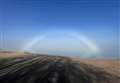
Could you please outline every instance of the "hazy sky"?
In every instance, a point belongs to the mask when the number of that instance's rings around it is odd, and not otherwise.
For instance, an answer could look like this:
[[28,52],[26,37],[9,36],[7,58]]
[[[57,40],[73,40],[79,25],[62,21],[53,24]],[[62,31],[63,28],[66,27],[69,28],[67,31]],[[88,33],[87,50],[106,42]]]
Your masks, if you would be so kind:
[[[21,50],[22,48],[26,48],[30,47],[29,49],[46,53],[54,52],[56,54],[66,54],[79,55],[79,53],[84,52],[88,52],[83,50],[91,50],[92,46],[99,49],[100,53],[95,55],[99,55],[103,57],[117,57],[118,55],[118,4],[118,0],[0,0],[0,27],[1,37],[0,44],[1,48],[9,49],[14,50]],[[77,36],[71,37],[70,34],[75,35],[77,34]],[[33,42],[33,39],[35,43],[30,46],[31,42]],[[83,39],[77,37],[81,37],[81,33],[82,35]],[[42,35],[45,38],[40,39]],[[25,43],[27,46],[29,47],[25,47]],[[85,44],[80,43],[81,41]]]

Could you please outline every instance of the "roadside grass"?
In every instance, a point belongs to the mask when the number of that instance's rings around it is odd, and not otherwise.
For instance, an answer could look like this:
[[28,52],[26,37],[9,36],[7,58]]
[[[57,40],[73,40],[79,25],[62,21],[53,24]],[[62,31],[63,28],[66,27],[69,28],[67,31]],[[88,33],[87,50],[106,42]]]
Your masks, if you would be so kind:
[[13,57],[0,57],[0,65],[6,62],[10,61],[14,59]]

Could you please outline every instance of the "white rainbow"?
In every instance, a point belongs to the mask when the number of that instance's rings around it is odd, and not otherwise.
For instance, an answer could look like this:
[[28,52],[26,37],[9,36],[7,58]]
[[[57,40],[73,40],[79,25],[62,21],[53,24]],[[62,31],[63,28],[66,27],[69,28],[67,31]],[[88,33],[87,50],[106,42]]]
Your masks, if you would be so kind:
[[[72,38],[76,39],[76,40],[81,42],[89,48],[89,51],[87,48],[87,52],[83,54],[83,56],[88,57],[93,57],[94,54],[98,55],[100,52],[100,50],[98,46],[92,41],[87,37],[84,35],[80,35],[76,33],[66,33],[66,35]],[[24,44],[24,45],[22,49],[22,51],[29,51],[34,50],[31,48],[35,46],[33,45],[35,45],[42,40],[45,40],[43,39],[47,37],[47,35],[51,34],[49,33],[50,34],[40,35],[42,36],[37,36],[31,39],[31,40]]]
[[[82,55],[86,57],[97,56],[99,53],[100,55],[100,49],[97,44],[96,44],[87,37],[85,35],[73,34],[68,34],[74,37],[76,39],[81,42],[89,48],[89,50],[87,50],[87,52]],[[94,54],[96,55],[93,55]]]
[[[45,35],[40,35],[42,36],[37,36],[31,39],[26,43],[24,45],[22,49],[22,51],[30,51],[35,44],[38,43],[38,42],[46,37]],[[30,42],[29,43],[29,41],[30,41]]]

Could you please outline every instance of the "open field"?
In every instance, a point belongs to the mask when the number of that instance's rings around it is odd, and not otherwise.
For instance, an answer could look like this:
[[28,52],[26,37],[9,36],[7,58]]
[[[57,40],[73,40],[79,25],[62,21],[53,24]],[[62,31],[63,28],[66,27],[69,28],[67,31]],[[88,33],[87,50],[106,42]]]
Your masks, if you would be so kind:
[[79,62],[77,63],[82,63],[91,65],[101,68],[106,71],[110,73],[115,74],[120,76],[120,60],[118,59],[119,60],[112,59],[100,60],[102,59],[92,60],[82,60],[78,58],[72,58],[73,60]]
[[[98,60],[83,60],[66,57],[56,56],[40,55],[36,54],[32,55],[30,53],[28,57],[24,56],[20,57],[21,56],[17,56],[10,58],[5,57],[4,60],[1,58],[2,61],[0,63],[0,83],[120,83],[120,78],[118,68],[120,67],[117,67],[118,62],[113,60]],[[37,56],[34,56],[35,55]]]
[[6,58],[11,57],[9,58],[14,57],[21,57],[29,54],[30,53],[20,52],[8,51],[0,51],[0,58]]

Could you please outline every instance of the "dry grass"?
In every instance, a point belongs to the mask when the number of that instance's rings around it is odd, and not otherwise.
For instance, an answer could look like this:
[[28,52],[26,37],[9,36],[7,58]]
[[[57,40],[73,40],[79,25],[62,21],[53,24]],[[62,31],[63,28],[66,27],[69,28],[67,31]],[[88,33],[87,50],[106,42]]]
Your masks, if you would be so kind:
[[21,52],[8,51],[0,51],[0,58],[4,58],[15,57],[19,57],[20,56],[21,57],[27,55],[27,53]]
[[99,59],[95,60],[82,60],[79,58],[71,58],[74,60],[81,63],[88,64],[101,68],[108,72],[113,74],[118,75],[120,76],[120,60],[114,60],[116,59],[111,60],[113,59],[103,60]]
[[[119,83],[120,81],[120,70],[119,72],[120,65],[120,61],[116,60],[85,60],[77,58],[73,58],[57,56],[43,55],[39,54],[35,54],[19,52],[13,52],[3,51],[5,52],[0,52],[0,57],[5,57],[3,58],[5,59],[1,58],[0,63],[0,83],[11,83],[9,82],[16,83]],[[53,78],[56,80],[55,82],[53,79]],[[29,55],[27,57],[25,55]],[[31,79],[33,80],[28,80]],[[26,57],[22,57],[24,56]],[[16,79],[17,78],[19,79]]]

